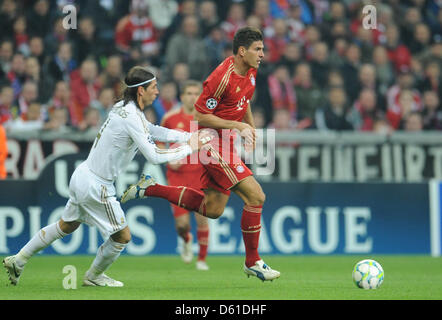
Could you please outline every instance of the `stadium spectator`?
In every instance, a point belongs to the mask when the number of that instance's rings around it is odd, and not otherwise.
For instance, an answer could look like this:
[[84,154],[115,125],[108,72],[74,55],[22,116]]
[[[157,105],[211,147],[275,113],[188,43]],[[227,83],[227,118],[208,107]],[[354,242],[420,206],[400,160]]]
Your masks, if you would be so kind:
[[43,39],[38,36],[34,36],[30,38],[29,43],[29,55],[38,59],[40,66],[44,66],[44,65],[46,61],[46,57],[44,49]]
[[27,13],[26,17],[27,23],[27,32],[30,36],[34,36],[42,38],[49,33],[51,25],[50,23],[51,21],[50,10],[50,5],[48,0],[37,0],[32,7]]
[[75,51],[73,55],[78,64],[80,64],[86,59],[94,59],[98,61],[100,59],[102,51],[102,47],[100,42],[97,36],[95,24],[92,17],[87,16],[83,16],[78,23],[78,29],[74,34],[73,32],[72,41],[75,45],[74,46],[74,51]]
[[262,129],[266,127],[266,119],[265,114],[262,107],[254,105],[253,116],[253,118],[255,126],[255,128],[260,129]]
[[389,59],[393,64],[396,72],[398,72],[404,68],[410,68],[411,60],[411,54],[409,50],[405,45],[400,42],[400,36],[398,27],[394,24],[387,25],[385,36],[386,34],[386,46]]
[[312,53],[314,45],[318,42],[321,41],[321,34],[319,28],[315,25],[308,25],[305,30],[304,35],[305,36],[297,41],[303,45],[305,60],[310,61],[312,57]]
[[294,80],[294,86],[296,94],[297,104],[298,109],[297,112],[297,116],[299,121],[304,120],[310,121],[313,125],[316,109],[324,104],[324,99],[320,88],[313,81],[311,73],[311,69],[308,63],[300,63],[296,68]]
[[[386,115],[392,127],[396,130],[399,128],[402,118],[410,111],[421,110],[421,97],[419,92],[414,89],[414,78],[409,69],[404,68],[398,76],[395,84],[388,89],[386,98],[387,108],[387,113]],[[403,96],[402,94],[403,90],[407,92]]]
[[343,77],[346,91],[350,99],[354,99],[357,95],[358,89],[358,80],[359,68],[361,64],[361,54],[359,46],[355,44],[350,44],[347,49],[344,62],[340,70]]
[[73,57],[72,47],[71,43],[66,41],[60,43],[56,53],[49,61],[46,67],[47,72],[50,77],[55,81],[65,81],[69,82],[72,71],[76,69],[77,63]]
[[6,179],[7,177],[6,165],[5,164],[8,154],[7,139],[6,132],[4,128],[0,122],[0,179]]
[[71,100],[70,98],[71,96],[70,87],[68,83],[64,81],[59,81],[55,84],[55,88],[53,94],[53,95],[46,105],[47,110],[50,111],[53,109],[55,109],[63,107],[68,108],[69,105]]
[[333,68],[341,68],[345,61],[345,54],[347,50],[348,46],[348,44],[347,40],[343,37],[337,37],[334,41],[331,48],[330,53],[328,57],[330,67]]
[[325,87],[327,82],[328,74],[330,69],[328,59],[328,48],[326,42],[318,42],[314,44],[312,54],[312,58],[310,63],[312,76],[313,80],[317,83],[317,85],[321,87]]
[[279,63],[285,65],[288,69],[291,77],[293,77],[296,66],[302,61],[302,51],[300,46],[296,43],[289,42],[286,47],[280,60]]
[[132,0],[131,3],[130,13],[121,19],[116,26],[115,35],[115,42],[118,49],[127,54],[130,50],[131,46],[135,44],[139,44],[143,58],[153,58],[159,51],[159,45],[156,32],[152,21],[149,17],[148,6],[146,2],[141,0]]
[[100,75],[100,83],[102,87],[112,88],[114,92],[114,96],[117,97],[121,96],[122,92],[123,65],[121,57],[118,55],[112,55],[107,58],[106,64],[105,68]]
[[268,127],[269,128],[279,130],[292,130],[296,129],[296,123],[294,119],[290,115],[289,111],[286,109],[277,109],[273,114],[273,118],[271,122]]
[[17,4],[15,0],[3,0],[1,4],[0,11],[0,39],[3,40],[10,37],[13,33],[13,23],[19,14]]
[[246,26],[246,13],[245,8],[243,3],[239,2],[234,2],[230,4],[226,20],[221,23],[221,28],[226,32],[227,41],[231,42],[237,30],[241,28]]
[[26,31],[27,24],[26,19],[23,15],[17,17],[14,21],[13,26],[13,33],[14,43],[17,50],[17,51],[22,53],[27,56],[28,54],[29,56],[29,37]]
[[334,87],[329,89],[328,96],[328,100],[325,106],[317,110],[315,114],[315,125],[318,130],[335,130],[340,131],[353,130],[353,127],[351,123],[348,119],[347,97],[345,91],[342,87]]
[[172,109],[177,106],[178,102],[177,95],[178,93],[176,85],[172,82],[166,82],[161,85],[161,90],[159,95],[152,105],[156,113],[158,121],[161,121],[163,116]]
[[437,93],[439,97],[442,97],[442,81],[441,72],[439,64],[435,61],[431,62],[429,62],[425,67],[424,74],[424,78],[422,81],[418,86],[419,90],[422,92],[429,90],[433,90]]
[[[295,2],[295,3],[291,4],[288,13],[287,21],[288,31],[288,36],[292,42],[299,42],[302,38],[304,34],[306,25],[302,19],[302,9],[299,4]],[[268,2],[264,0],[260,0],[263,2]]]
[[219,28],[220,20],[218,16],[216,3],[212,0],[204,0],[199,4],[198,13],[199,21],[201,33],[201,36],[204,38],[211,34],[214,28]]
[[272,105],[272,107],[275,111],[281,109],[288,109],[288,116],[294,121],[296,118],[296,94],[291,81],[288,68],[284,65],[278,65],[272,74],[268,78],[268,84]]
[[404,120],[403,127],[404,130],[410,132],[419,132],[423,130],[423,121],[421,113],[416,111],[413,111],[406,115]]
[[[187,63],[178,63],[173,66],[172,73],[172,80],[175,84],[177,88],[177,92],[179,92],[182,86],[186,81],[190,79],[190,74],[189,67]],[[167,79],[165,76],[165,80],[167,81]]]
[[173,0],[144,0],[147,4],[149,13],[149,18],[152,20],[154,28],[160,32],[160,34],[170,26],[174,18],[178,11],[178,5],[177,1]]
[[392,64],[388,58],[387,51],[384,46],[379,45],[374,48],[373,53],[373,63],[375,67],[376,71],[376,80],[378,84],[378,92],[381,96],[385,97],[387,93],[388,88],[392,86],[395,80],[395,75]]
[[412,55],[419,55],[423,53],[423,51],[428,49],[431,45],[431,32],[427,24],[423,23],[419,23],[414,27],[413,40],[409,47]]
[[26,79],[25,71],[26,67],[24,54],[19,53],[15,53],[12,58],[10,70],[7,75],[7,79],[14,90],[14,96],[17,97],[22,90],[23,85]]
[[36,102],[39,96],[38,87],[37,83],[31,80],[24,82],[23,88],[16,101],[14,105],[15,107],[16,105],[18,109],[17,111],[13,111],[13,113],[16,113],[21,116],[22,114],[26,114],[31,103]]
[[38,92],[37,101],[43,103],[47,102],[51,95],[54,89],[54,82],[52,78],[43,75],[40,65],[37,58],[33,57],[28,57],[26,60],[26,65],[25,69],[26,81],[31,81],[35,82],[38,88]]
[[208,74],[208,60],[204,42],[199,35],[199,31],[198,20],[196,16],[186,16],[183,20],[181,31],[175,34],[170,40],[166,49],[165,64],[166,67],[165,72],[169,72],[174,65],[178,63],[187,63],[189,66],[190,78],[197,79],[197,80],[202,79]]
[[26,112],[23,113],[18,117],[5,123],[5,126],[8,132],[18,132],[35,131],[43,129],[44,125],[42,110],[41,106],[38,102],[33,102],[29,104]]
[[285,19],[274,19],[272,22],[272,35],[265,38],[264,43],[267,47],[269,56],[268,60],[270,63],[274,63],[278,62],[281,58],[289,41],[287,26]]
[[112,88],[106,87],[101,90],[99,95],[98,100],[96,100],[92,101],[90,107],[94,108],[94,109],[98,110],[100,118],[100,122],[102,125],[106,119],[111,109],[115,103],[116,97]]
[[78,129],[82,131],[98,131],[100,128],[102,121],[101,123],[100,113],[98,109],[94,108],[90,107],[92,108],[88,108],[84,109],[83,121],[79,124]]
[[441,97],[435,92],[431,90],[423,92],[423,111],[422,109],[423,125],[425,130],[442,130],[442,110],[440,105],[440,101]]
[[65,107],[54,108],[50,113],[49,111],[49,117],[48,121],[44,124],[44,129],[52,131],[59,133],[68,132],[70,132],[69,125],[69,112],[67,108]]
[[13,54],[14,54],[14,50],[12,41],[8,40],[6,40],[0,43],[0,76],[2,83],[8,81],[4,79],[9,72],[11,67]]
[[377,100],[376,93],[373,89],[365,88],[359,94],[359,98],[355,101],[351,110],[349,113],[349,121],[351,122],[354,129],[360,131],[373,131],[375,122],[380,116],[380,112],[377,106]]
[[12,87],[6,86],[5,86],[1,88],[0,95],[0,124],[1,124],[13,119],[13,118],[17,117],[17,114],[12,113],[14,109],[18,111],[18,108],[13,108],[14,97],[14,93]]
[[54,55],[62,43],[70,40],[69,37],[68,29],[64,28],[63,23],[63,17],[59,17],[54,20],[53,25],[51,32],[46,35],[44,39],[44,46],[46,51],[50,56]]
[[70,116],[73,126],[78,126],[83,121],[84,109],[88,107],[91,101],[97,98],[100,87],[98,79],[98,68],[95,60],[86,60],[81,64],[80,68],[72,72],[71,75],[72,104],[70,104]]
[[216,26],[211,29],[209,34],[204,38],[204,41],[209,61],[210,69],[212,70],[216,68],[223,60],[223,55],[224,49],[228,43],[225,38],[224,31],[220,27]]

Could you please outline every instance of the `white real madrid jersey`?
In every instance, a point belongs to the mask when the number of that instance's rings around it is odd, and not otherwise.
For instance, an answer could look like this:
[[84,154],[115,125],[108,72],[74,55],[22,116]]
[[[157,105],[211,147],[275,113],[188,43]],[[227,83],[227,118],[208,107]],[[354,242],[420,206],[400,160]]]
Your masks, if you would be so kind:
[[90,170],[101,178],[109,180],[115,180],[120,173],[124,170],[139,150],[147,160],[155,164],[178,160],[192,153],[191,147],[187,144],[173,149],[159,149],[153,141],[184,143],[190,139],[190,133],[177,131],[154,125],[147,120],[143,112],[132,101],[126,104],[122,100],[114,105],[108,117],[102,126],[94,142],[86,162]]

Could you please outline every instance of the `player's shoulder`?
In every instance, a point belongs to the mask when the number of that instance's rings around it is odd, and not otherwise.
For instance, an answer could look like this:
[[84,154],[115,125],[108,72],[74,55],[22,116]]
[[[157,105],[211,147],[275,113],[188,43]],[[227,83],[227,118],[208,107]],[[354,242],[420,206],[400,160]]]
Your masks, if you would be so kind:
[[225,76],[233,71],[233,56],[227,58],[217,66],[214,70],[210,75],[207,80],[212,81],[218,81],[222,80]]
[[110,115],[114,116],[118,119],[123,120],[127,120],[136,116],[137,114],[137,108],[134,102],[132,101],[126,103],[124,100],[122,100],[115,103],[110,112]]
[[230,79],[230,77],[234,70],[233,61],[233,56],[225,59],[212,73],[208,78],[205,83],[205,84],[210,86],[213,90],[215,98],[220,98],[225,90]]
[[181,107],[177,108],[175,108],[170,110],[165,114],[164,115],[162,119],[161,124],[163,126],[169,121],[173,120],[174,118],[179,117],[179,116],[181,112]]

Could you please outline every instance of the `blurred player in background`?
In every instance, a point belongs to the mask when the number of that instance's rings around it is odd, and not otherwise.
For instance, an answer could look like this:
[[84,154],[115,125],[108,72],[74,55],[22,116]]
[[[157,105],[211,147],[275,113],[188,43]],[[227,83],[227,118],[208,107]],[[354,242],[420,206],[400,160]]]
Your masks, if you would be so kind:
[[[180,97],[182,105],[179,109],[175,109],[168,112],[163,118],[161,125],[165,128],[182,130],[187,132],[191,132],[191,123],[194,119],[194,105],[202,90],[202,86],[200,82],[189,80],[184,83],[180,89]],[[202,189],[201,178],[205,168],[199,163],[191,163],[190,156],[179,161],[167,163],[167,178],[169,186],[180,186],[184,188],[192,188],[198,190]],[[193,237],[191,231],[189,210],[171,203],[174,218],[176,230],[178,234],[183,240],[183,245],[181,253],[182,260],[186,263],[190,263],[193,258],[193,252],[192,248],[193,242]],[[199,270],[209,270],[206,260],[208,247],[209,227],[207,218],[196,213],[195,217],[197,226],[197,239],[199,246],[199,252],[196,267]]]
[[[159,92],[157,88],[157,81],[154,75],[146,69],[141,67],[134,67],[129,72],[125,80],[127,87],[124,92],[123,99],[114,105],[107,119],[101,128],[92,146],[88,158],[77,167],[70,180],[69,187],[69,199],[60,220],[41,229],[31,239],[16,255],[7,257],[2,261],[8,273],[11,284],[17,285],[25,265],[31,257],[48,246],[53,242],[73,232],[83,223],[97,227],[105,241],[99,248],[96,257],[89,269],[84,276],[83,285],[88,286],[99,286],[122,287],[123,283],[103,274],[117,258],[127,245],[131,238],[130,231],[123,211],[116,197],[114,182],[118,176],[132,160],[139,149],[148,161],[158,164],[181,159],[202,147],[204,143],[198,139],[198,133],[189,133],[172,130],[151,124],[145,117],[143,110],[155,100]],[[153,140],[164,142],[175,142],[184,143],[180,147],[172,149],[159,149]]]
[[281,273],[272,269],[260,258],[258,251],[259,238],[261,227],[261,216],[265,195],[260,185],[238,155],[234,147],[235,131],[240,133],[241,137],[245,139],[245,148],[252,151],[255,147],[255,128],[250,103],[255,90],[257,70],[264,55],[263,37],[260,30],[252,27],[243,27],[236,32],[233,42],[233,55],[225,59],[209,76],[203,84],[203,91],[195,105],[196,111],[195,118],[199,123],[200,128],[211,128],[217,131],[218,137],[211,141],[207,155],[212,159],[203,163],[205,170],[202,179],[204,193],[194,189],[159,185],[150,177],[142,177],[138,183],[128,188],[121,199],[123,203],[134,198],[155,197],[160,197],[189,210],[196,211],[204,216],[215,219],[222,215],[232,190],[244,201],[241,226],[246,255],[245,263],[242,270],[249,276],[255,276],[263,281],[277,279]]

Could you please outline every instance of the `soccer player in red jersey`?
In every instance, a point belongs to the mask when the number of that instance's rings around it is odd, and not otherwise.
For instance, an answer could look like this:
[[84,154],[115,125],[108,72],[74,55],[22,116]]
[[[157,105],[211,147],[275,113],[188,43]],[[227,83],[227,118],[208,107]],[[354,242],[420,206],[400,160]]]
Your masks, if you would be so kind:
[[121,200],[122,204],[133,198],[159,197],[190,210],[194,210],[202,215],[215,219],[222,215],[232,190],[244,201],[241,225],[246,254],[244,272],[249,276],[255,276],[263,281],[277,279],[281,273],[272,269],[260,258],[258,251],[259,238],[261,226],[261,216],[265,195],[260,185],[253,176],[252,172],[245,165],[237,154],[233,145],[234,137],[232,130],[238,131],[245,140],[245,146],[252,150],[255,146],[255,128],[250,104],[255,88],[257,70],[264,55],[263,37],[260,30],[250,27],[238,29],[234,37],[233,44],[233,56],[226,58],[209,76],[203,84],[203,91],[195,105],[196,111],[195,118],[199,124],[200,128],[211,128],[218,131],[218,138],[211,140],[211,146],[207,153],[214,161],[201,161],[205,169],[202,179],[204,193],[191,188],[183,188],[159,185],[150,177],[143,176],[138,183],[129,187],[125,192]]
[[[202,90],[202,86],[200,82],[189,80],[182,85],[180,96],[182,106],[178,109],[172,110],[165,114],[162,121],[161,126],[171,129],[181,130],[191,132],[191,123],[194,119],[195,103]],[[199,163],[192,163],[189,157],[176,162],[167,164],[167,178],[169,186],[180,186],[186,188],[192,188],[197,190],[201,190],[202,186],[200,178],[204,171],[204,167]],[[177,233],[182,238],[184,243],[181,254],[182,259],[185,263],[189,263],[193,260],[192,239],[189,210],[171,203]],[[197,213],[195,216],[197,227],[197,239],[199,246],[199,251],[196,266],[197,270],[209,270],[206,260],[208,247],[209,227],[207,218]]]

